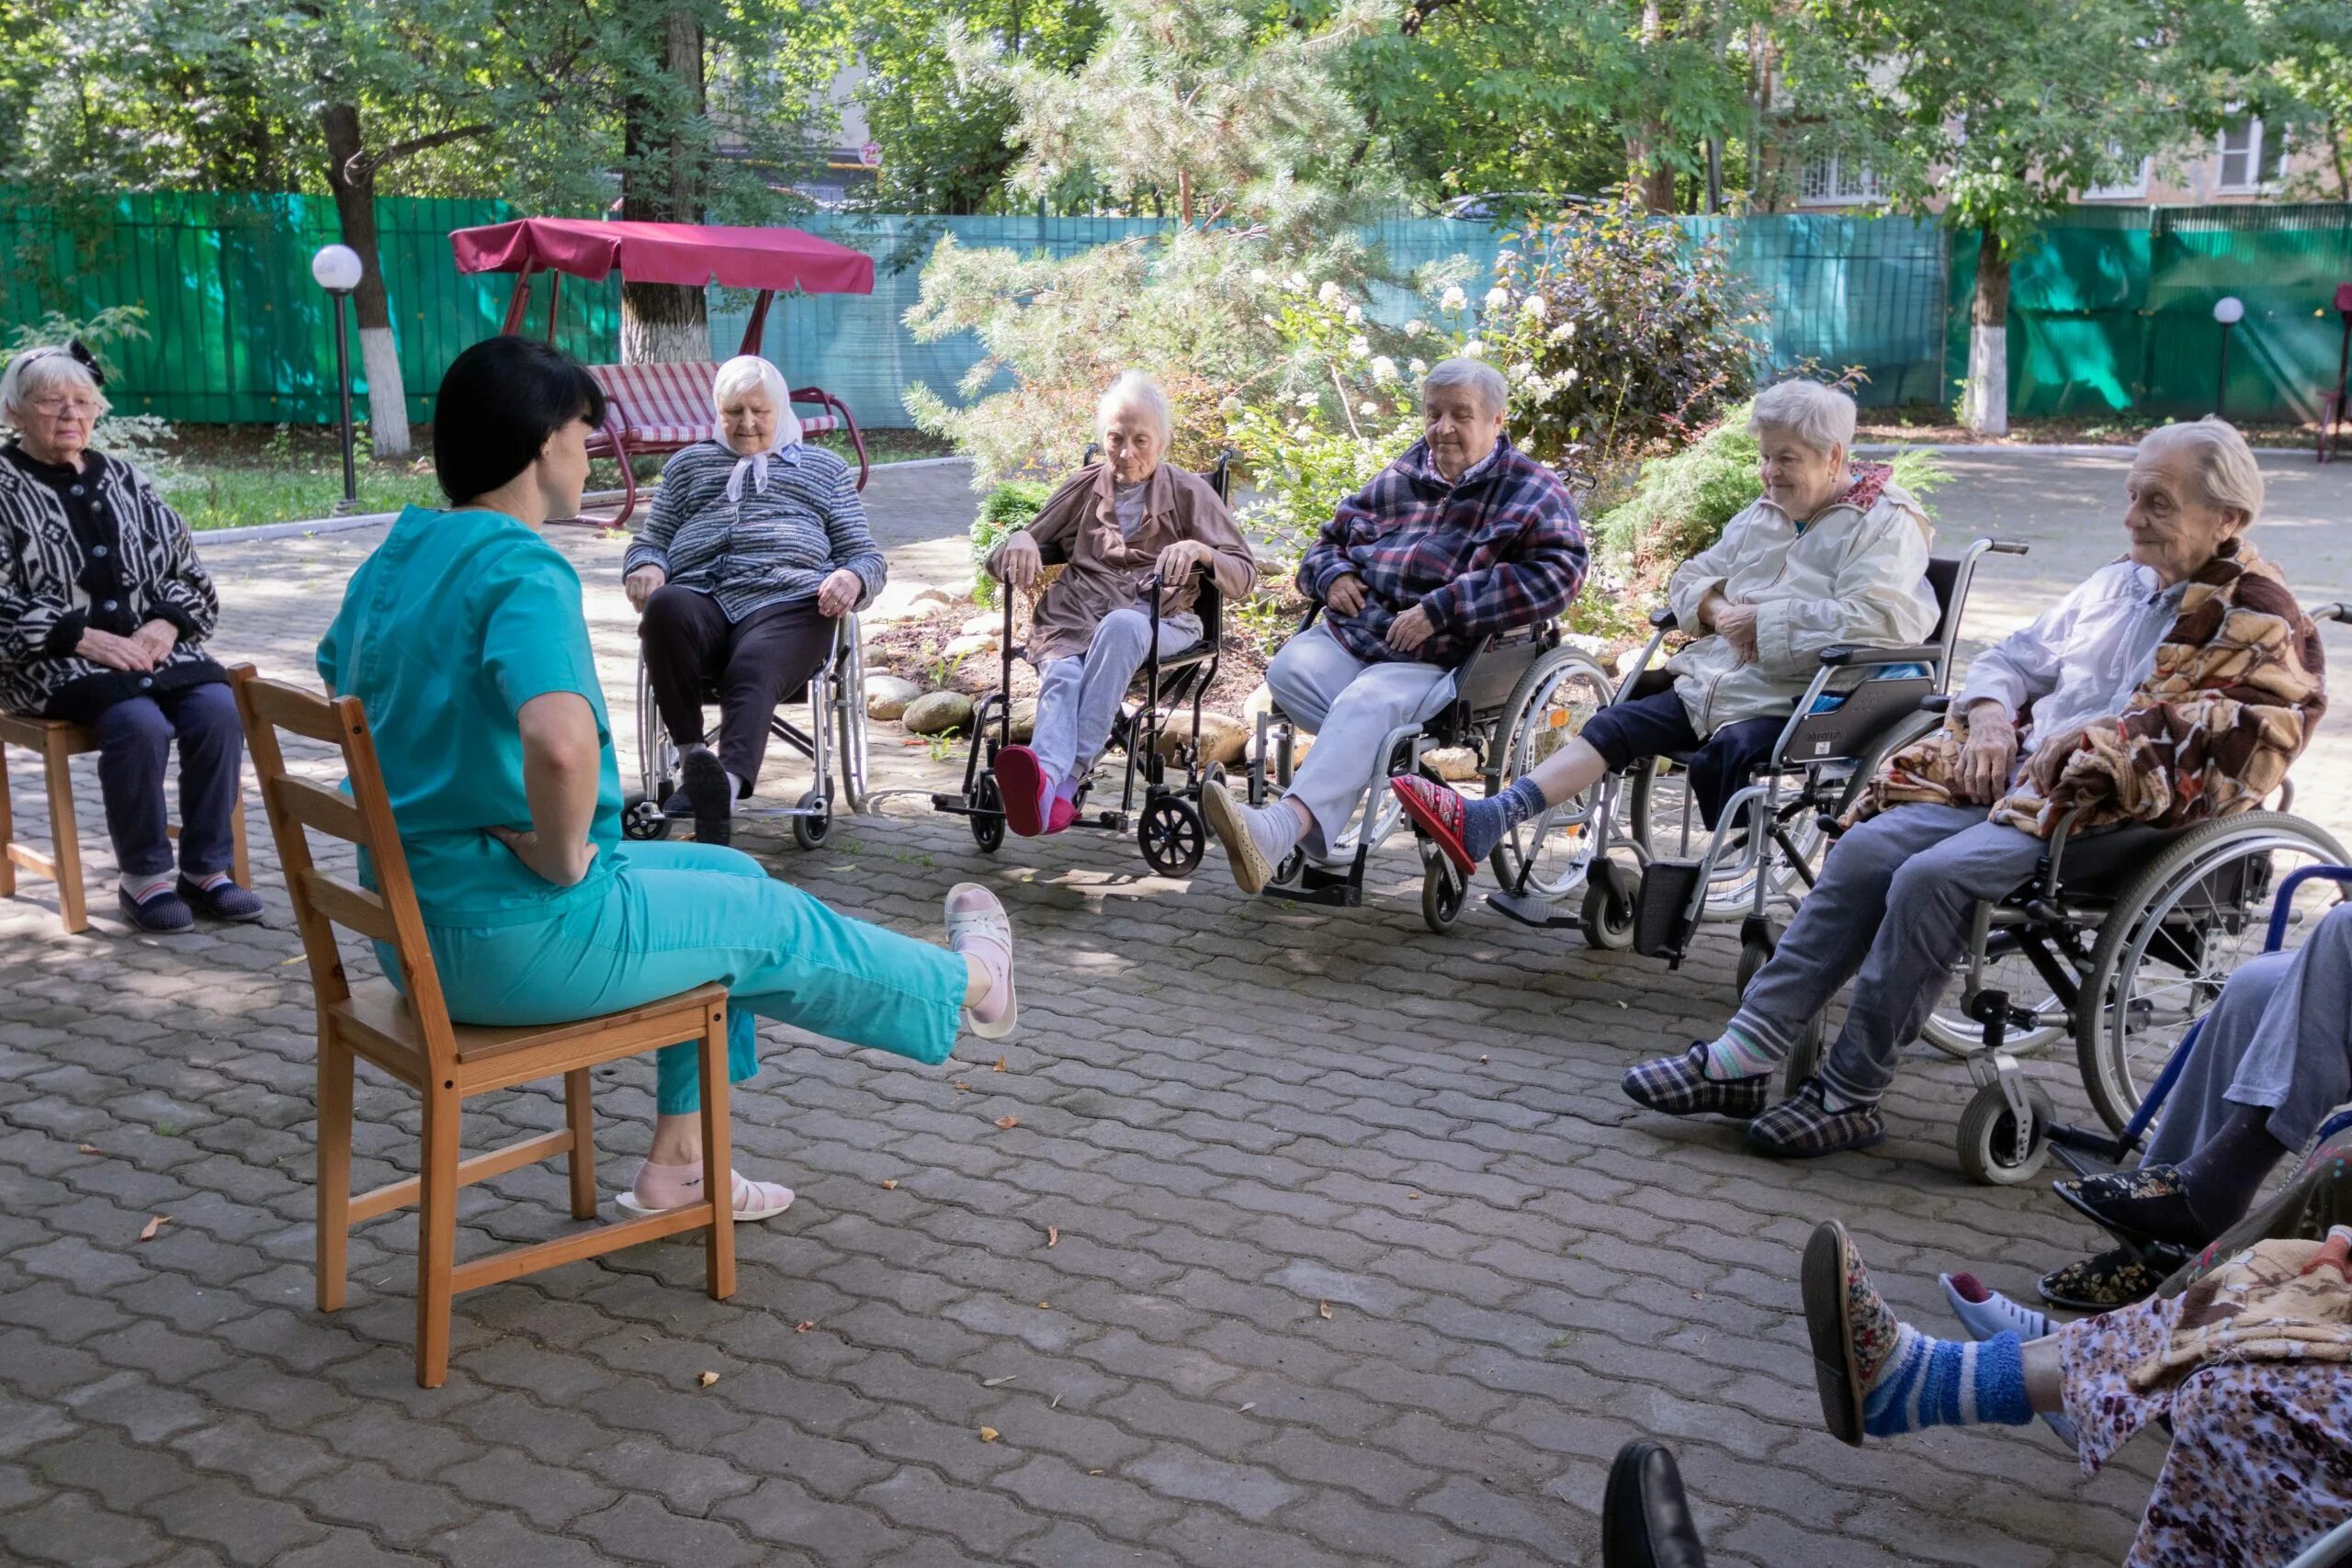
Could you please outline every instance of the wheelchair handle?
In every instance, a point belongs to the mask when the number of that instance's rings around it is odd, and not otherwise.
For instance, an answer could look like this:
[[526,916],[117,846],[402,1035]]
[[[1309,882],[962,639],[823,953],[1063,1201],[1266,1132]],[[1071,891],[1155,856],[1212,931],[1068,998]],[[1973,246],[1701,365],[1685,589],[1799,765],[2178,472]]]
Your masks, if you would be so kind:
[[1650,612],[1648,618],[1650,626],[1658,628],[1675,628],[1678,624],[1678,618],[1670,606],[1661,606]]
[[1987,541],[1985,547],[1986,553],[2023,557],[2030,553],[2030,547],[2026,542],[1996,538]]
[[2352,602],[2339,602],[2324,606],[2315,615],[2314,619],[2352,624]]

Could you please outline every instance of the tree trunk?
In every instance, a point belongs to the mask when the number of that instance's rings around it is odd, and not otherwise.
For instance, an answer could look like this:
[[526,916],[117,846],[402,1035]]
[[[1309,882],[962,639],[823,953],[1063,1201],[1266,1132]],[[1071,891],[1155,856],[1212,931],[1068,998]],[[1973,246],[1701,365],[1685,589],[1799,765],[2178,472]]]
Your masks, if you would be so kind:
[[[1650,212],[1673,213],[1678,207],[1675,173],[1659,154],[1667,140],[1666,127],[1657,122],[1637,123],[1627,140],[1629,182],[1634,184]],[[1658,0],[1645,0],[1640,25],[1639,43],[1645,52],[1663,39],[1664,27]]]
[[1964,385],[1962,423],[1973,432],[1996,435],[2007,434],[2008,404],[2006,337],[2010,289],[2010,257],[1993,229],[1988,225],[1979,231],[1978,266],[1971,320],[1972,324],[1967,377]]
[[[703,217],[703,155],[695,122],[705,113],[704,41],[701,28],[691,14],[677,11],[663,17],[653,40],[684,107],[684,114],[668,119],[647,99],[634,97],[626,107],[625,136],[627,156],[622,201],[623,218],[636,220],[696,222]],[[620,348],[623,363],[707,360],[711,355],[705,288],[698,287],[623,281]]]
[[321,111],[327,151],[328,180],[337,211],[343,243],[357,254],[362,265],[361,279],[353,300],[368,389],[372,453],[379,458],[405,457],[412,447],[403,382],[390,323],[388,297],[379,264],[373,168],[364,164],[361,122],[356,105],[331,103]]

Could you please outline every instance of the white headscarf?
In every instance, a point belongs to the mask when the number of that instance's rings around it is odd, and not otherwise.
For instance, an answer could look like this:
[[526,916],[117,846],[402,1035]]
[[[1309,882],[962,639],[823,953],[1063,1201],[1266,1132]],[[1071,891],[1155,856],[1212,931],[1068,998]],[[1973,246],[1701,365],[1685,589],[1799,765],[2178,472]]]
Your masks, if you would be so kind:
[[755,493],[763,493],[768,483],[768,460],[803,440],[803,429],[791,409],[787,387],[780,369],[757,355],[738,355],[721,365],[713,381],[714,417],[713,438],[723,447],[732,450],[722,414],[717,413],[729,400],[756,387],[765,389],[777,410],[775,440],[764,450],[740,457],[724,488],[729,502],[740,502],[748,476]]

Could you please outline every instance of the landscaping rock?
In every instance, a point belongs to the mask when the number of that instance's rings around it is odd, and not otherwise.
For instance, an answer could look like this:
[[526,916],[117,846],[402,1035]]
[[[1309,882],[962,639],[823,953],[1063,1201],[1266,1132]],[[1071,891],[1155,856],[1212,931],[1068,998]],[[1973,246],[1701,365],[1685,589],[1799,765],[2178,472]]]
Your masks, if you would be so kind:
[[[1242,761],[1254,729],[1231,716],[1204,710],[1201,716],[1201,764],[1219,763],[1230,767]],[[1160,736],[1159,751],[1164,756],[1172,756],[1190,737],[1189,713],[1175,716]]]
[[923,689],[915,682],[894,675],[872,674],[865,677],[865,687],[866,712],[869,718],[879,720],[894,720],[901,717],[910,703],[922,694]]
[[1001,635],[1002,624],[1001,612],[983,612],[966,619],[959,627],[959,634],[967,636],[978,635],[989,637],[991,640]]
[[1269,686],[1262,681],[1245,699],[1241,706],[1241,716],[1254,730],[1256,718],[1260,714],[1272,712],[1273,703],[1272,694]]
[[957,662],[978,654],[994,650],[999,644],[995,632],[961,634],[949,640],[942,650],[943,657],[952,662]]
[[933,735],[961,732],[969,726],[973,714],[973,701],[963,694],[950,691],[935,691],[916,698],[902,711],[901,721],[909,734]]
[[1012,741],[1025,744],[1034,738],[1036,719],[1036,700],[1033,697],[1016,698],[1012,704],[1009,715],[1009,733]]
[[911,585],[909,598],[912,603],[947,604],[956,603],[956,599],[944,589],[931,585]]
[[1459,783],[1475,779],[1477,775],[1477,758],[1475,750],[1465,747],[1433,748],[1423,753],[1424,760],[1436,770],[1440,778],[1450,783]]

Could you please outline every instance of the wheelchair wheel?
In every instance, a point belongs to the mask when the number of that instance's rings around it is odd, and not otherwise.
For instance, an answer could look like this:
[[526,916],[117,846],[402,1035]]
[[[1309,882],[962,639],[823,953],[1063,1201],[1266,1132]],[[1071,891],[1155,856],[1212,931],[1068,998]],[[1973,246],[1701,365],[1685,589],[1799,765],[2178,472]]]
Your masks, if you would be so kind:
[[1424,873],[1420,905],[1425,924],[1434,934],[1445,935],[1461,913],[1468,890],[1467,878],[1434,845],[1424,848]]
[[642,841],[665,839],[671,831],[672,821],[662,811],[659,803],[641,795],[632,794],[625,801],[620,819],[625,839]]
[[820,789],[810,789],[797,803],[798,810],[814,814],[791,818],[791,830],[795,842],[804,851],[814,850],[821,846],[829,836],[831,824],[830,803]]
[[1188,875],[1200,864],[1205,847],[1205,824],[1196,808],[1182,796],[1164,793],[1148,799],[1138,818],[1137,839],[1143,856],[1157,874],[1172,878]]
[[[1503,788],[1530,773],[1578,733],[1593,714],[1609,703],[1612,688],[1600,667],[1579,650],[1563,647],[1545,652],[1525,671],[1500,711],[1490,745]],[[1515,826],[1493,850],[1490,862],[1498,885],[1506,890],[1557,903],[1571,896],[1588,876],[1598,836],[1591,817],[1603,795],[1598,783],[1582,798],[1563,803]]]
[[1000,795],[992,774],[983,773],[975,784],[970,812],[967,819],[977,845],[982,852],[993,853],[1002,845],[1006,829]]
[[1792,1098],[1805,1082],[1817,1072],[1826,1051],[1826,1027],[1825,1019],[1817,1017],[1810,1022],[1792,1046],[1782,1066],[1782,1093]]
[[[2332,835],[2296,817],[2274,811],[2254,811],[2189,828],[2164,847],[2155,862],[2115,900],[2105,919],[2084,980],[2074,1026],[2081,1073],[2093,1103],[2110,1128],[2120,1131],[2190,1025],[2209,1010],[2230,974],[2263,950],[2273,891],[2289,874],[2306,865],[2346,863],[2346,851]],[[2290,949],[2335,895],[2326,883],[2314,880],[2300,891],[2285,940]]]
[[2013,1187],[2032,1180],[2047,1164],[2051,1149],[2049,1131],[2055,1121],[2054,1106],[2038,1083],[2026,1083],[2025,1093],[2033,1119],[2022,1153],[2016,1145],[2016,1115],[1997,1081],[1982,1086],[1961,1117],[1957,1135],[1957,1152],[1962,1173],[1975,1184]]
[[1634,874],[1615,860],[1607,860],[1592,869],[1580,908],[1580,925],[1588,946],[1600,951],[1623,951],[1630,948],[1634,936],[1637,885]]

